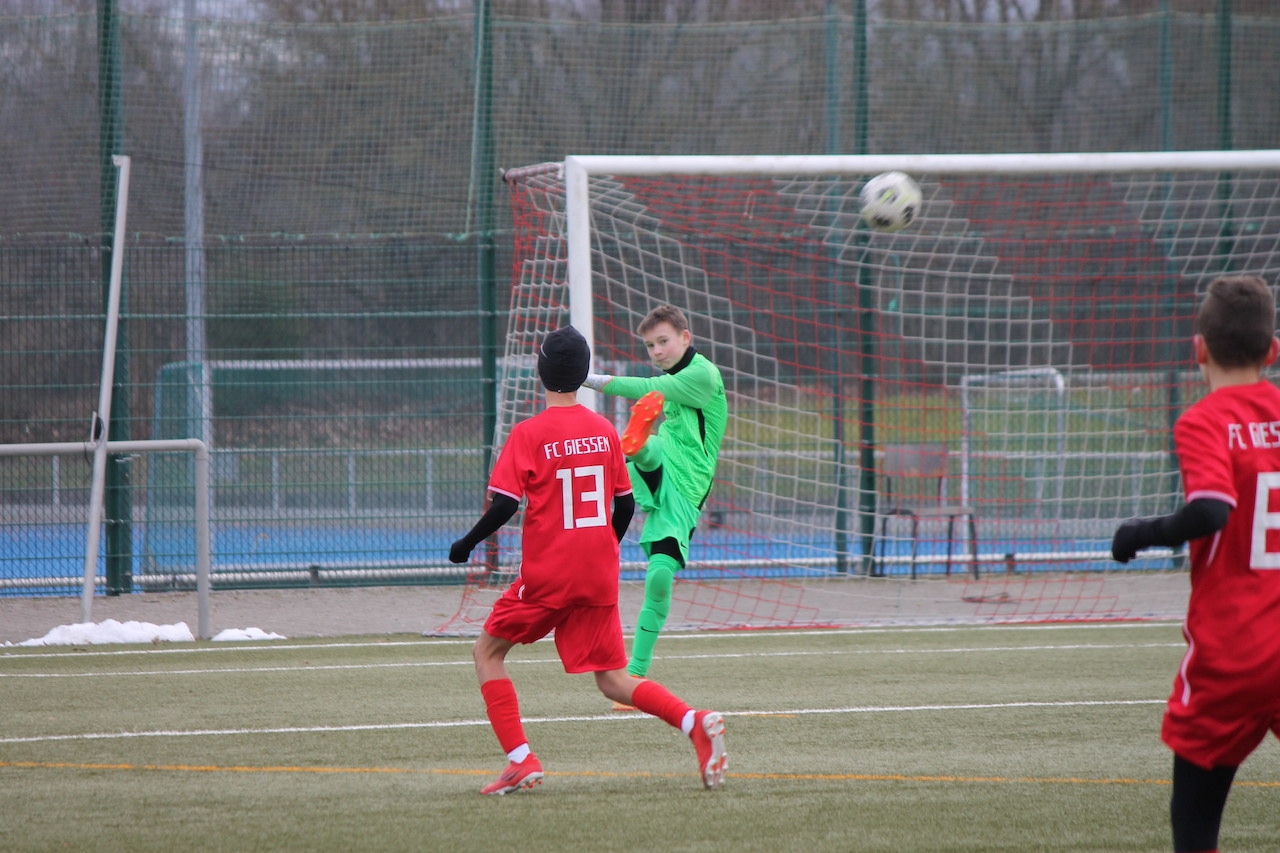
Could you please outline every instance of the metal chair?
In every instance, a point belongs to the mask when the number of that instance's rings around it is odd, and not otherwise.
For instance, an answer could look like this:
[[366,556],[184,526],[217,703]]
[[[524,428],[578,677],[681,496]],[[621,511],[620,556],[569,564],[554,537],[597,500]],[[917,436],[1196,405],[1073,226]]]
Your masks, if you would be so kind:
[[917,576],[920,519],[947,519],[946,575],[951,576],[956,522],[962,518],[967,520],[970,564],[973,577],[978,578],[978,552],[975,507],[952,500],[947,493],[948,449],[944,443],[887,445],[883,447],[879,467],[879,498],[880,531],[872,550],[875,573],[881,575],[889,521],[897,516],[909,519],[911,528],[911,553],[910,572],[913,579]]

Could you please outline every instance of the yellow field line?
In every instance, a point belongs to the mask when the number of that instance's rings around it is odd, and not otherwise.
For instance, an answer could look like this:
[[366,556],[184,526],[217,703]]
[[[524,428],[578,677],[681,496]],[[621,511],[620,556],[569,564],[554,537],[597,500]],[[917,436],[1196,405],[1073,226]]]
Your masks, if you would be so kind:
[[[492,776],[493,770],[448,768],[345,767],[153,764],[73,762],[0,761],[0,768],[48,770],[146,771],[206,773],[387,774],[474,776]],[[731,773],[731,778],[742,780],[781,781],[830,781],[1066,785],[1168,786],[1170,781],[1165,779],[1054,777],[1028,777],[844,773]],[[553,771],[548,776],[571,778],[680,778],[689,774],[678,774],[645,772]],[[1280,781],[1255,781],[1237,780],[1234,787],[1280,788]]]

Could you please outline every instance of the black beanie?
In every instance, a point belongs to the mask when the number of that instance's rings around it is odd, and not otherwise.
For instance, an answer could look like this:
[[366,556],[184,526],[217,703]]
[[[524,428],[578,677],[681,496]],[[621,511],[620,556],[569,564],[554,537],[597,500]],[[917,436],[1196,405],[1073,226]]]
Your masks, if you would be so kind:
[[577,390],[587,378],[590,362],[590,349],[583,335],[571,326],[565,326],[548,334],[539,348],[537,367],[539,377],[547,390],[557,392],[572,392]]

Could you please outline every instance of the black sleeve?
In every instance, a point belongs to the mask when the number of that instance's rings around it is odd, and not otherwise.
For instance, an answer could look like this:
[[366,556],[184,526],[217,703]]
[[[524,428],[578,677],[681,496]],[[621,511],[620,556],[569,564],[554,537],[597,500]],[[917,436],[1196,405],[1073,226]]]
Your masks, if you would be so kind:
[[1112,545],[1112,557],[1122,563],[1127,563],[1141,550],[1154,546],[1174,547],[1188,541],[1210,535],[1225,527],[1232,507],[1226,502],[1209,498],[1200,498],[1187,503],[1174,513],[1161,517],[1131,519],[1121,524],[1114,534]]
[[476,545],[494,533],[515,515],[520,503],[510,496],[494,493],[489,508],[466,535],[453,543],[450,550],[450,561],[456,563],[465,562]]
[[1215,533],[1225,527],[1232,507],[1226,502],[1209,498],[1200,498],[1185,504],[1174,513],[1154,519],[1155,537],[1152,544],[1171,547]]
[[619,542],[623,539],[634,514],[635,506],[634,494],[627,494],[614,497],[612,527]]

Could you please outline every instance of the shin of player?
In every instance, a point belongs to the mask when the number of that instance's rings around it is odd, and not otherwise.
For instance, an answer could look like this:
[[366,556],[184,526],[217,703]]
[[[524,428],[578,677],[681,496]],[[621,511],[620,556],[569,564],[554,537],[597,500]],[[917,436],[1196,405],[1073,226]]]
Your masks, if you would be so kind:
[[1114,533],[1111,552],[1116,560],[1127,563],[1146,547],[1189,545],[1191,589],[1184,629],[1189,648],[1176,675],[1163,720],[1161,737],[1174,753],[1170,815],[1175,852],[1216,851],[1223,811],[1237,768],[1270,731],[1280,735],[1280,521],[1280,390],[1261,376],[1265,367],[1275,362],[1280,346],[1274,335],[1275,307],[1272,291],[1260,277],[1243,275],[1212,280],[1198,312],[1193,350],[1209,393],[1180,416],[1173,430],[1185,496],[1184,506],[1168,516],[1126,520]]
[[566,673],[591,672],[605,697],[631,705],[679,729],[693,741],[703,785],[710,790],[723,784],[727,765],[722,714],[694,709],[656,682],[629,678],[618,606],[620,543],[633,514],[635,501],[619,438],[611,422],[578,403],[575,395],[588,370],[590,354],[585,338],[570,326],[549,333],[540,348],[537,368],[545,390],[545,409],[513,427],[490,476],[491,506],[467,534],[452,544],[449,556],[453,563],[466,562],[475,546],[512,518],[523,498],[522,557],[518,577],[495,603],[474,646],[473,659],[488,718],[509,764],[502,774],[480,792],[500,795],[541,784],[544,774],[540,760],[530,747],[522,722],[516,690],[504,662],[514,645],[533,643],[554,632],[555,646]]

